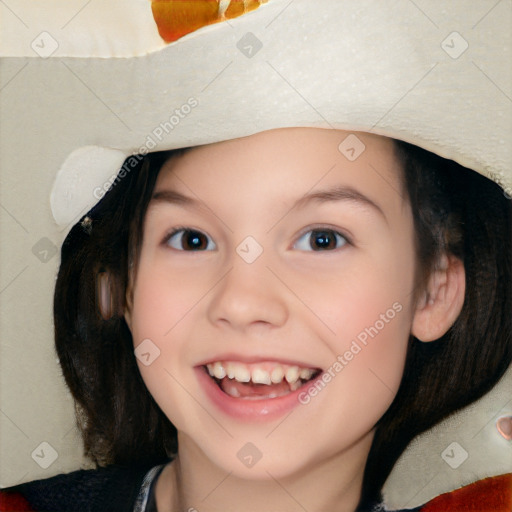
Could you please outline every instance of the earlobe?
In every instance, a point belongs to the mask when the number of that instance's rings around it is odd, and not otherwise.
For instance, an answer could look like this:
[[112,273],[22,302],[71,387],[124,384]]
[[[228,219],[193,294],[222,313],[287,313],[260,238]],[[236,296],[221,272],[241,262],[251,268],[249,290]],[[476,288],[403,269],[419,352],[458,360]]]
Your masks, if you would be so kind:
[[437,340],[447,332],[457,319],[463,307],[465,292],[465,271],[463,262],[458,257],[444,255],[440,260],[438,267],[432,274],[429,279],[427,288],[416,306],[412,327],[412,334],[421,341],[427,342]]

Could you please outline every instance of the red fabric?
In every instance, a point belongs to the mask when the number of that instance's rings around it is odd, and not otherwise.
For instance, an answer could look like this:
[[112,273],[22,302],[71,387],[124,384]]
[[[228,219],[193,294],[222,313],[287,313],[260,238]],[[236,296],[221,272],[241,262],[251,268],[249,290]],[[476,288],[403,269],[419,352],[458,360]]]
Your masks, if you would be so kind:
[[512,473],[508,474],[487,478],[451,492],[439,496],[428,502],[421,510],[421,512],[512,512]]
[[12,492],[0,491],[0,512],[36,512],[31,507],[27,500],[20,493]]

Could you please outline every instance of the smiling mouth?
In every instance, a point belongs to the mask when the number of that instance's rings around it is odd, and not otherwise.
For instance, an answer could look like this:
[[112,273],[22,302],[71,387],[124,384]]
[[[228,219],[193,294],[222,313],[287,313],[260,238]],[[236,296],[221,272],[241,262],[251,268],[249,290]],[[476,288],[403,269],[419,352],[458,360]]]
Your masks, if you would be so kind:
[[232,361],[216,361],[203,366],[205,371],[219,387],[222,391],[231,397],[249,400],[260,400],[277,398],[294,392],[316,377],[323,371],[318,368],[312,368],[269,362],[264,362],[249,364]]

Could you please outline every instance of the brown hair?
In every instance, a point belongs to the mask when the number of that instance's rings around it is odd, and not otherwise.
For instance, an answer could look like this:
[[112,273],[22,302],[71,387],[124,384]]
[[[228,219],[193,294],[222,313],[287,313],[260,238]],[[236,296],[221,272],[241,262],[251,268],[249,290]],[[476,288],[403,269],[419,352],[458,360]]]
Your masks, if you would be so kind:
[[413,438],[456,411],[474,401],[489,391],[505,372],[512,359],[512,215],[512,205],[499,186],[471,170],[414,146],[396,141],[396,154],[405,174],[405,186],[412,208],[415,226],[417,255],[421,270],[420,285],[424,284],[427,277],[443,253],[453,254],[463,261],[466,275],[466,290],[463,309],[451,329],[436,342],[423,343],[411,336],[402,381],[394,401],[378,423],[366,467],[362,494],[370,500],[376,499],[395,462]]
[[[496,184],[468,169],[409,144],[396,142],[397,159],[403,164],[405,189],[412,206],[416,231],[416,245],[421,277],[427,276],[443,252],[454,254],[464,262],[467,280],[465,301],[461,314],[449,332],[438,341],[423,344],[411,336],[403,378],[395,400],[379,422],[366,466],[361,505],[379,497],[380,490],[398,457],[415,436],[489,391],[506,370],[512,358],[511,340],[512,282],[512,205]],[[65,379],[76,402],[77,422],[83,437],[86,455],[99,465],[138,463],[159,463],[169,459],[177,450],[176,430],[155,402],[146,388],[136,365],[131,335],[123,316],[130,273],[136,269],[142,238],[143,219],[160,169],[173,152],[159,152],[140,157],[136,168],[123,177],[87,215],[87,220],[75,225],[62,246],[61,263],[55,290],[54,309],[56,346]],[[97,285],[99,275],[107,275],[113,292],[112,317],[105,319],[100,312]]]
[[[139,158],[136,166],[113,186],[102,200],[70,231],[61,249],[61,262],[54,295],[54,316],[56,348],[66,382],[75,400],[77,423],[83,437],[86,456],[99,465],[162,462],[176,449],[176,430],[157,406],[142,380],[136,362],[131,334],[123,316],[131,263],[137,261],[142,238],[143,219],[160,169],[169,155],[161,152]],[[108,315],[101,309],[98,291],[98,277],[106,274],[111,288],[112,312]]]

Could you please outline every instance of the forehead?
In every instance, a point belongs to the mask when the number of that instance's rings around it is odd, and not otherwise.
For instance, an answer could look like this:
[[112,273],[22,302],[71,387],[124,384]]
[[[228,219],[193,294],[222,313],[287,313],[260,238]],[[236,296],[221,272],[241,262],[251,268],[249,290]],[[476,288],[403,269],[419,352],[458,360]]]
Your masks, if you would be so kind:
[[402,170],[395,157],[393,140],[384,137],[364,133],[308,128],[293,128],[267,131],[251,136],[209,145],[192,148],[179,156],[170,158],[163,167],[156,184],[155,190],[172,189],[188,195],[197,195],[200,199],[225,200],[244,205],[256,195],[263,199],[281,201],[295,200],[308,192],[335,186],[350,186],[391,208],[402,202]]

